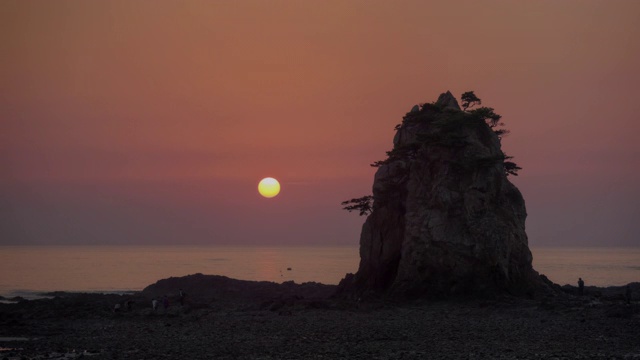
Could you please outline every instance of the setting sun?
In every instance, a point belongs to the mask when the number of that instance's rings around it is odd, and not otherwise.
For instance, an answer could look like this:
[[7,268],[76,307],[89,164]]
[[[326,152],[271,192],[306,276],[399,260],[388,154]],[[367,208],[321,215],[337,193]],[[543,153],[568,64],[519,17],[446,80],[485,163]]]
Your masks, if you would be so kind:
[[258,189],[259,192],[263,197],[270,198],[274,197],[279,194],[280,190],[280,184],[276,179],[269,177],[263,179],[259,182]]

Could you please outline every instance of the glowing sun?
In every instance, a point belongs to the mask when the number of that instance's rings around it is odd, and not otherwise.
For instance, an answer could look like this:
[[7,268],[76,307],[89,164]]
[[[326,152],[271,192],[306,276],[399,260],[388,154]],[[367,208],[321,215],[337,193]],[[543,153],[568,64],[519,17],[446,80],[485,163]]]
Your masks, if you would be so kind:
[[276,179],[269,177],[263,179],[259,182],[258,189],[259,192],[263,197],[270,198],[274,197],[279,194],[280,190],[280,184]]

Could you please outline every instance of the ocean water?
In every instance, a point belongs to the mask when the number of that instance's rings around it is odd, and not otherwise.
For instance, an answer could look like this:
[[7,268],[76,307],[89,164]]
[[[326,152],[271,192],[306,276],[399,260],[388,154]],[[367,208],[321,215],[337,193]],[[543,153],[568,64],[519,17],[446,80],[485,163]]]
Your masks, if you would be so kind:
[[551,280],[561,285],[570,284],[576,286],[579,276],[585,281],[585,285],[606,286],[618,286],[625,285],[631,282],[640,282],[640,247],[602,248],[535,248],[531,249],[533,256],[533,266],[540,274],[544,274]]
[[244,280],[260,280],[280,282],[293,280],[298,283],[312,281],[336,285],[347,272],[356,272],[359,262],[358,247],[261,247],[177,246],[4,246],[0,248],[0,295],[7,297],[18,296],[33,298],[40,292],[59,291],[120,292],[141,290],[148,285],[161,279],[198,273],[221,275]]
[[[293,280],[298,283],[312,281],[336,285],[347,273],[356,271],[359,263],[359,255],[357,246],[345,247],[253,247],[141,246],[1,246],[0,251],[0,295],[7,297],[15,296],[36,297],[39,292],[56,291],[120,292],[140,290],[160,279],[197,273],[222,275],[242,280],[260,280],[280,282]],[[640,280],[640,248],[532,248],[535,269],[559,284],[576,284],[578,277],[582,277],[588,285],[606,286],[621,285]]]

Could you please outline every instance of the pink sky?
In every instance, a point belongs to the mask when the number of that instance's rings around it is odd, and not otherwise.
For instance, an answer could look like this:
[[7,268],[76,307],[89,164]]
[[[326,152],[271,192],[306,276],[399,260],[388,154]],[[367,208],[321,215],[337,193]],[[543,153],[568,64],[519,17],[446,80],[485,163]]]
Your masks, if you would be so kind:
[[[640,1],[393,1],[108,1],[15,1],[0,2],[0,244],[174,244],[357,245],[363,218],[341,210],[340,201],[370,193],[375,168],[367,166],[390,150],[395,126],[415,103],[434,101],[440,93],[450,89],[457,96],[470,89],[498,112],[512,133],[503,140],[503,148],[523,169],[514,181],[524,195],[528,211],[527,229],[531,246],[640,245],[640,120],[640,40]],[[283,190],[277,198],[263,199],[256,193],[259,180],[269,175],[280,180]]]

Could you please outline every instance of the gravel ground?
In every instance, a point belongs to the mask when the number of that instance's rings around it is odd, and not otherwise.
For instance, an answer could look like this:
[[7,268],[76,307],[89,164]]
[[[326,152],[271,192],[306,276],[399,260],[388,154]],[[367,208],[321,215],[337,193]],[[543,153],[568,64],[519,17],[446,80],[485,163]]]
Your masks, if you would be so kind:
[[0,306],[0,337],[25,337],[29,339],[0,339],[0,359],[58,359],[67,358],[116,359],[448,359],[640,359],[640,305],[637,301],[628,306],[622,301],[602,301],[594,298],[566,296],[561,299],[539,301],[506,298],[498,301],[417,302],[400,304],[296,301],[252,303],[214,303],[206,305],[176,306],[156,312],[141,306],[116,315],[104,307],[78,307],[77,302],[59,301],[56,306],[52,300]]

